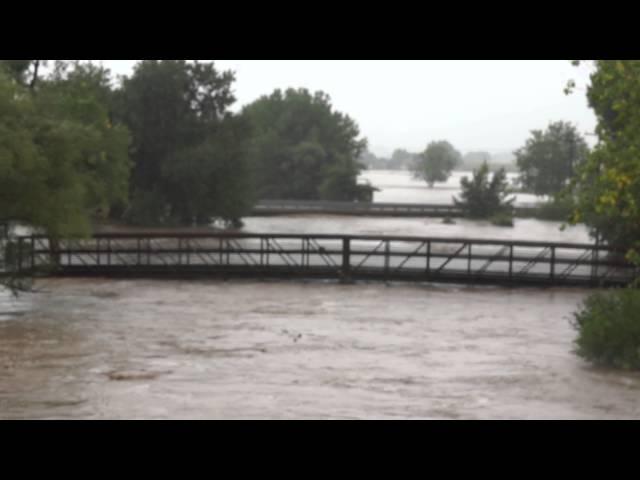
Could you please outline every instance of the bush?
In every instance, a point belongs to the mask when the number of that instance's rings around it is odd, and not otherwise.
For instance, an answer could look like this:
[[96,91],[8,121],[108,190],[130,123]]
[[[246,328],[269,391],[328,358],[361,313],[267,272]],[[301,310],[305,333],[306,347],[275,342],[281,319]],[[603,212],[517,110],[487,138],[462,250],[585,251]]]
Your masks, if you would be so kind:
[[581,357],[598,365],[629,370],[640,370],[640,290],[628,288],[619,290],[593,294],[586,299],[581,310],[574,314],[575,320],[573,324],[579,333],[576,343],[577,347],[576,352]]
[[567,221],[573,212],[574,204],[570,198],[564,198],[560,199],[555,199],[549,202],[542,204],[537,210],[535,216],[538,219],[554,221]]
[[455,205],[459,207],[463,210],[465,216],[469,218],[486,219],[496,215],[513,212],[513,204],[515,197],[508,198],[510,191],[506,177],[506,171],[502,168],[496,172],[491,177],[488,164],[484,162],[481,167],[473,172],[471,181],[464,176],[461,180],[461,191],[460,198],[453,197]]
[[513,227],[514,225],[513,215],[507,212],[501,212],[489,218],[489,220],[493,225],[501,227]]

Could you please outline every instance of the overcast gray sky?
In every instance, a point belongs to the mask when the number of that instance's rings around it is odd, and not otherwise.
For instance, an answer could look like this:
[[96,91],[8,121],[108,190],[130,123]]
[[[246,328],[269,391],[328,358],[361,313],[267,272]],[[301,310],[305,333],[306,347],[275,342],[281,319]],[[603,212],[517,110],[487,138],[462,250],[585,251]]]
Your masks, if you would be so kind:
[[[423,150],[429,141],[447,139],[460,151],[481,150],[499,152],[512,150],[522,145],[532,129],[543,129],[552,121],[562,120],[574,122],[582,133],[594,132],[595,117],[587,105],[584,88],[567,97],[563,92],[567,80],[574,79],[584,87],[589,73],[587,67],[572,67],[567,60],[513,61],[451,61],[295,60],[216,60],[217,68],[236,71],[234,91],[238,100],[234,110],[277,88],[305,87],[313,91],[322,90],[329,94],[335,108],[350,115],[359,124],[362,134],[368,138],[371,151],[378,155],[388,155],[394,148],[404,148],[413,151]],[[130,74],[136,60],[104,60],[103,64],[115,74]]]

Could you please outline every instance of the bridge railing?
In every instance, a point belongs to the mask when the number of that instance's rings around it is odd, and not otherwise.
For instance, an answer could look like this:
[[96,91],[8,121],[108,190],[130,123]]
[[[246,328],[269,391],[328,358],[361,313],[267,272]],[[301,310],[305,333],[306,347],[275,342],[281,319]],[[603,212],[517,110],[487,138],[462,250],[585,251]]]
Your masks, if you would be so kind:
[[557,243],[456,238],[430,238],[397,236],[261,234],[220,233],[214,234],[148,235],[111,234],[97,235],[88,239],[68,239],[52,243],[44,236],[18,237],[17,264],[21,273],[40,272],[58,275],[117,275],[142,276],[181,275],[294,276],[351,279],[407,280],[414,281],[454,281],[463,283],[535,284],[544,285],[623,285],[635,279],[639,273],[637,268],[624,260],[621,252],[608,247],[589,244]]

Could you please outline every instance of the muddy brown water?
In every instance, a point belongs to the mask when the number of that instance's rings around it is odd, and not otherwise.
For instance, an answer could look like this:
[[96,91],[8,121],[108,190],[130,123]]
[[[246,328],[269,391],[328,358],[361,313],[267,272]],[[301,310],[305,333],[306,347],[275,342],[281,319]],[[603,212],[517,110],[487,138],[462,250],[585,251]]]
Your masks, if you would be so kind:
[[0,303],[0,419],[41,418],[421,418],[450,419],[555,418],[640,418],[640,375],[594,369],[571,353],[575,333],[569,322],[572,312],[588,292],[574,289],[503,289],[428,285],[376,284],[339,285],[325,282],[271,282],[59,280],[43,280],[36,286],[42,291],[14,299],[3,292]]

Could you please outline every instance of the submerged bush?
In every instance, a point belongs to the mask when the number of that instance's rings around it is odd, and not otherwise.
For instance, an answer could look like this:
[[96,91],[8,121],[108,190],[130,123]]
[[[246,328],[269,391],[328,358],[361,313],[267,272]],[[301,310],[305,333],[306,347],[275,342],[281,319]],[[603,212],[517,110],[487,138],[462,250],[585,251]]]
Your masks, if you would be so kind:
[[554,221],[567,221],[573,212],[574,208],[574,204],[571,198],[555,198],[550,201],[539,206],[535,215],[538,219]]
[[461,179],[461,189],[460,198],[453,197],[454,204],[463,210],[465,216],[469,218],[480,219],[486,219],[506,212],[512,214],[515,197],[508,198],[510,190],[506,176],[506,172],[504,168],[500,169],[491,176],[489,168],[486,160],[479,169],[474,170],[471,180],[465,177]]
[[583,358],[601,366],[613,367],[628,370],[640,370],[640,290],[628,288],[614,291],[596,293],[586,299],[581,310],[575,313],[574,327],[578,330],[577,346],[576,353]]
[[508,212],[503,212],[498,214],[494,215],[489,219],[491,223],[496,226],[505,227],[514,227],[513,215]]

